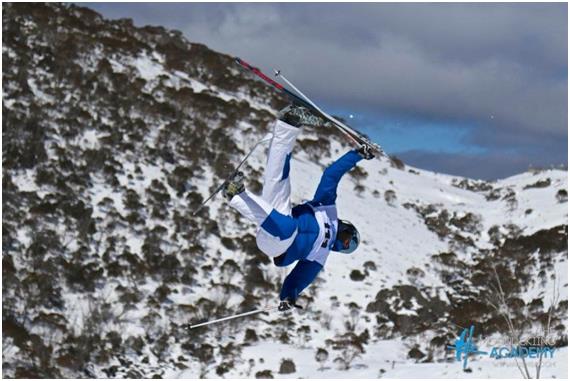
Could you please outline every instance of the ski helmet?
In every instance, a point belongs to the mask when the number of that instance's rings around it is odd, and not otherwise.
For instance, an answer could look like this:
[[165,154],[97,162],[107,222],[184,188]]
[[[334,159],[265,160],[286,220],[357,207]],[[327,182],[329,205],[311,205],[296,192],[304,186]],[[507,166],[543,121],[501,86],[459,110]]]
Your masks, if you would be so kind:
[[338,229],[336,239],[334,244],[332,250],[344,253],[350,254],[356,250],[360,242],[360,236],[358,230],[350,222],[343,220],[338,219]]

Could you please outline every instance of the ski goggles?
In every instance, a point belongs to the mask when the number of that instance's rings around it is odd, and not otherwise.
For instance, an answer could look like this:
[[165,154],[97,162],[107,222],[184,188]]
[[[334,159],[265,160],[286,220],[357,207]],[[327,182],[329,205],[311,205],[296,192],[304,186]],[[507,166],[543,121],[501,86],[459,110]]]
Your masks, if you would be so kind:
[[359,244],[360,238],[358,231],[355,231],[353,235],[350,239],[347,246],[345,242],[343,249],[340,252],[349,254],[355,251]]
[[358,246],[360,241],[360,237],[359,233],[356,229],[352,234],[349,239],[342,240],[338,239],[333,248],[333,250],[344,253],[349,254],[355,251]]

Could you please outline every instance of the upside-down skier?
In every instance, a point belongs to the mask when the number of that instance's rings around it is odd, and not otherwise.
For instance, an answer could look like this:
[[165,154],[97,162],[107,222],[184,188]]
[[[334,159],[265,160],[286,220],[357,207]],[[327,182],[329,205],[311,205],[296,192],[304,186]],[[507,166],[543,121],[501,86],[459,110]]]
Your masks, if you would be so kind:
[[287,266],[297,261],[296,265],[285,279],[281,289],[279,311],[288,310],[294,307],[300,307],[295,303],[299,295],[316,277],[325,264],[330,251],[352,254],[360,244],[360,237],[356,228],[349,222],[338,218],[336,206],[337,188],[342,176],[353,168],[362,159],[370,159],[374,157],[369,147],[365,145],[357,150],[351,150],[338,159],[325,170],[312,200],[296,206],[292,208],[290,199],[291,187],[289,176],[291,156],[296,139],[303,126],[317,127],[324,125],[324,120],[313,114],[303,106],[291,105],[280,112],[273,129],[264,177],[262,195],[258,196],[245,189],[243,173],[239,172],[224,186],[223,194],[229,201],[231,206],[257,225],[256,243],[260,250],[273,259],[274,264],[281,267]]

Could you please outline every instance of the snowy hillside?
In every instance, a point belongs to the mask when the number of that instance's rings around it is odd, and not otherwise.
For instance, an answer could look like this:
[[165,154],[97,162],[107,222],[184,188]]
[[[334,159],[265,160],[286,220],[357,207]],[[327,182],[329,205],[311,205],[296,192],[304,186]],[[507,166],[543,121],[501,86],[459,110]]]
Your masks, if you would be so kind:
[[[353,222],[359,229],[364,243],[354,255],[331,254],[317,281],[302,294],[302,312],[264,314],[188,331],[189,324],[276,304],[282,280],[290,269],[276,268],[255,246],[254,227],[234,212],[219,195],[194,217],[192,213],[252,146],[270,130],[276,114],[287,102],[233,64],[232,58],[186,40],[180,33],[159,27],[135,28],[129,20],[109,21],[87,8],[54,4],[3,4],[3,296],[3,377],[284,377],[288,378],[395,377],[521,377],[512,360],[472,359],[466,373],[448,348],[462,327],[476,326],[476,338],[508,339],[507,314],[523,336],[541,335],[550,315],[549,337],[556,338],[557,355],[542,368],[542,377],[567,378],[568,249],[567,172],[558,170],[528,172],[493,183],[453,177],[409,167],[394,158],[367,161],[347,175],[340,186],[338,204],[340,216]],[[349,148],[333,130],[303,130],[291,166],[294,204],[311,198],[324,168]],[[257,150],[246,166],[247,187],[259,193],[267,147]],[[506,302],[496,310],[501,294]]]

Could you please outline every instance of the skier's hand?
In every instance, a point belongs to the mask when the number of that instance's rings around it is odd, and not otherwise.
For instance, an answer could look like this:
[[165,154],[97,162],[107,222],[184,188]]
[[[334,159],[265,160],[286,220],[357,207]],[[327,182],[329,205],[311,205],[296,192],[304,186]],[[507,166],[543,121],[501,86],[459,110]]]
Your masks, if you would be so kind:
[[370,160],[374,158],[375,156],[373,153],[373,149],[369,145],[365,144],[358,149],[357,150],[357,151],[363,159]]
[[292,309],[293,308],[303,309],[301,308],[303,307],[297,304],[296,305],[296,301],[290,298],[286,298],[286,299],[281,301],[278,307],[278,311],[287,311]]

